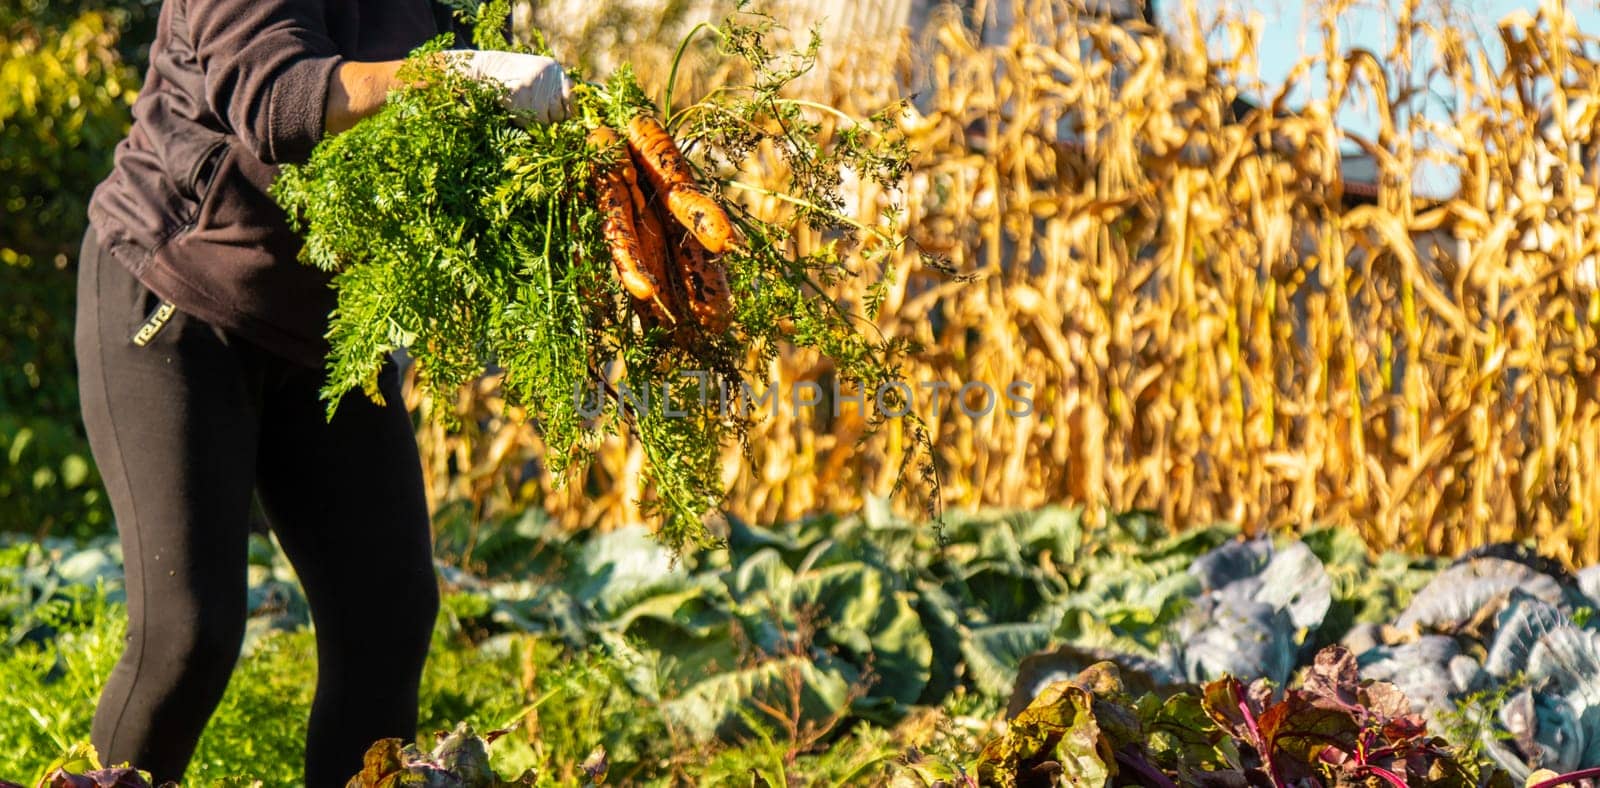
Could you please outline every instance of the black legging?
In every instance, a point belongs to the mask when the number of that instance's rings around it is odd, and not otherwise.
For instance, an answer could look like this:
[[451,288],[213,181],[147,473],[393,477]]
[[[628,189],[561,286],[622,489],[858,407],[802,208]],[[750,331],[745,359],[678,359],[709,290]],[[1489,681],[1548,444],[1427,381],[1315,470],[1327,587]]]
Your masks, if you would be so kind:
[[80,260],[76,344],[84,422],[118,525],[126,568],[128,628],[125,650],[100,697],[91,737],[105,763],[131,762],[160,781],[181,780],[202,730],[220,700],[240,650],[246,616],[248,519],[253,489],[305,590],[317,634],[317,681],[306,744],[306,780],[309,787],[339,786],[360,769],[362,753],[375,739],[415,735],[419,681],[439,603],[427,513],[412,425],[401,401],[397,370],[390,364],[380,378],[384,407],[353,392],[329,422],[317,393],[323,374],[280,359],[228,332],[178,311],[141,347],[132,340],[160,301],[103,251],[90,231]]

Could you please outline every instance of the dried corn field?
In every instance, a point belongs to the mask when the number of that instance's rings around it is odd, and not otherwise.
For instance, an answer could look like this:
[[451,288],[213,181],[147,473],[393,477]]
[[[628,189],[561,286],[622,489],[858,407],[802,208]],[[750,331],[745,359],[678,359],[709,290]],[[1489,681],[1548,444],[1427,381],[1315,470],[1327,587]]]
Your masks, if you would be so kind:
[[[1373,545],[1449,553],[1490,540],[1536,537],[1548,552],[1600,560],[1600,362],[1595,151],[1600,145],[1600,41],[1578,30],[1559,4],[1501,23],[1490,41],[1403,7],[1394,51],[1344,53],[1334,20],[1344,4],[1327,2],[1318,50],[1291,77],[1311,98],[1288,102],[1286,85],[1261,85],[1252,73],[1256,43],[1245,19],[1191,19],[1184,32],[1089,16],[1070,3],[1031,0],[1007,11],[1025,23],[979,36],[957,14],[935,10],[915,32],[890,28],[886,39],[827,42],[822,77],[807,84],[829,101],[867,112],[901,85],[921,90],[902,125],[920,154],[904,196],[913,240],[879,322],[884,333],[915,338],[923,347],[904,372],[907,382],[1032,384],[1033,416],[969,416],[950,400],[916,399],[934,438],[946,507],[1027,507],[1068,500],[1099,510],[1153,509],[1178,525],[1230,519],[1253,529],[1334,521],[1360,530]],[[605,527],[638,519],[640,453],[621,441],[605,447],[588,475],[558,490],[520,413],[504,413],[489,379],[453,404],[467,419],[455,433],[426,426],[421,436],[433,499],[485,513],[522,505],[542,506],[573,527]],[[786,407],[752,434],[756,465],[728,452],[729,512],[757,522],[860,508],[865,495],[888,496],[908,437],[890,429],[856,445],[864,426],[848,404],[843,418],[798,418]],[[694,12],[674,3],[654,42],[623,41],[632,60],[666,58]],[[1365,152],[1378,166],[1374,192],[1354,200],[1341,179],[1340,150]],[[1413,193],[1414,172],[1428,158],[1460,173],[1447,200]],[[1357,139],[1334,124],[1339,107],[1368,102],[1382,125],[1376,139]],[[1416,73],[1454,92],[1448,117],[1416,113]],[[785,385],[828,378],[812,357],[790,353],[770,373]],[[866,220],[885,203],[864,183],[854,203]],[[923,254],[939,255],[974,281],[959,281],[924,264]],[[1227,55],[1205,55],[1206,31],[1231,41]],[[1267,109],[1237,112],[1240,92],[1265,98]],[[698,89],[718,79],[714,67],[692,62]],[[916,495],[898,495],[892,504],[917,516]],[[759,212],[781,217],[783,205],[751,203]],[[778,164],[747,178],[781,177]],[[902,57],[858,57],[865,48]],[[977,19],[996,12],[979,1]]]

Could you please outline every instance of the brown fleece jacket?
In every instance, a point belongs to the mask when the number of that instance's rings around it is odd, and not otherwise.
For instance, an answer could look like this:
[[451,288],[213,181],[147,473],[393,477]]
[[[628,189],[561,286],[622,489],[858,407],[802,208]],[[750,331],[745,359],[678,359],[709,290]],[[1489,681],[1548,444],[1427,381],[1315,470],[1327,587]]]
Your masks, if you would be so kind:
[[154,292],[175,303],[178,309],[242,336],[276,354],[308,366],[321,367],[328,348],[323,336],[334,301],[328,275],[296,261],[301,242],[266,191],[281,164],[304,161],[323,135],[328,88],[334,70],[343,60],[372,61],[398,59],[436,34],[439,23],[432,3],[422,0],[164,0],[145,83],[134,106],[132,129],[116,151],[114,169],[93,195],[88,214],[107,252]]

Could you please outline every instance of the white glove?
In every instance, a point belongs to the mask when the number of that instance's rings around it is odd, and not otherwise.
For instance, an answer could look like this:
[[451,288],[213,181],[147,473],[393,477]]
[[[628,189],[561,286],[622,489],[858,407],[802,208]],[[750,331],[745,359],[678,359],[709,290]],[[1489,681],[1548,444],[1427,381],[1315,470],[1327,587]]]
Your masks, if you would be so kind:
[[512,108],[529,112],[540,122],[550,123],[565,120],[569,114],[568,100],[573,86],[565,71],[557,61],[547,57],[496,50],[470,51],[457,50],[449,53],[451,66],[469,77],[501,83],[509,90],[508,103]]

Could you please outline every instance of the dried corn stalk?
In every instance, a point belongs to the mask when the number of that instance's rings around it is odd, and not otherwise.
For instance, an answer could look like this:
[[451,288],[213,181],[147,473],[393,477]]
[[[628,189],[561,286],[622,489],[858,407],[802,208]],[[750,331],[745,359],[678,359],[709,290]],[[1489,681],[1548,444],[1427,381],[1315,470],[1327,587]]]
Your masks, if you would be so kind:
[[[1491,540],[1537,537],[1543,548],[1588,561],[1600,559],[1600,437],[1597,161],[1600,144],[1600,40],[1579,30],[1559,2],[1502,22],[1496,41],[1480,41],[1448,20],[1423,23],[1418,1],[1405,2],[1394,51],[1345,54],[1334,21],[1349,2],[1324,2],[1320,49],[1293,73],[1316,99],[1289,113],[1288,86],[1255,84],[1253,28],[1238,17],[1215,22],[1234,43],[1229,56],[1204,55],[1201,36],[1085,17],[1072,3],[1031,0],[1011,10],[1028,24],[980,35],[951,13],[897,39],[918,53],[898,63],[867,59],[812,87],[835,106],[872,106],[884,84],[915,79],[929,87],[905,122],[921,155],[907,188],[919,250],[979,279],[965,284],[929,274],[924,256],[908,253],[901,284],[889,294],[880,329],[925,345],[910,374],[918,381],[1032,383],[1034,416],[970,418],[949,401],[925,416],[939,450],[947,503],[1027,507],[1065,499],[1117,510],[1148,506],[1178,525],[1228,518],[1254,529],[1332,521],[1358,529],[1375,546],[1449,552]],[[779,415],[751,435],[760,461],[735,483],[734,513],[758,521],[860,507],[866,494],[885,495],[906,442],[893,433],[856,447],[859,420]],[[510,450],[491,422],[481,435],[424,435],[437,500],[477,496],[494,506],[545,505],[576,528],[631,521],[637,458],[626,445],[607,446],[589,484],[555,495],[535,465],[519,473],[539,449],[519,436]],[[1442,121],[1417,113],[1404,75],[1430,68],[1454,87],[1456,105]],[[1424,199],[1411,189],[1417,162],[1431,156],[1461,173],[1449,199]],[[1340,149],[1361,148],[1376,167],[1371,198],[1353,200],[1341,177]],[[1356,141],[1333,124],[1339,108],[1376,97],[1379,137]],[[811,355],[789,353],[772,370],[783,381],[827,378]],[[1267,101],[1268,111],[1234,115],[1240,84]],[[493,418],[493,395],[479,393],[460,402],[463,413]],[[872,187],[863,183],[852,204],[867,218],[879,205]],[[454,455],[467,473],[444,474],[440,458]],[[1506,51],[1499,68],[1486,51]]]

